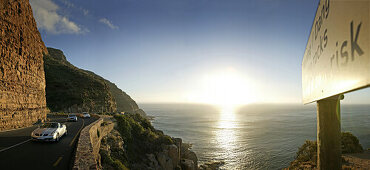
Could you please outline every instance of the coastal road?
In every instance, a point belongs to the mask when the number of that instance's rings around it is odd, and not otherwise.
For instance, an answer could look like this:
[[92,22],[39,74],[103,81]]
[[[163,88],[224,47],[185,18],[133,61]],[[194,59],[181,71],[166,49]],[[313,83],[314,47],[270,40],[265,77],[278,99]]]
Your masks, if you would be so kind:
[[59,142],[39,142],[31,140],[30,135],[33,130],[37,128],[37,126],[3,132],[0,132],[0,169],[9,170],[32,169],[44,170],[56,169],[65,170],[71,168],[73,152],[74,150],[75,144],[78,140],[78,132],[84,127],[98,119],[94,118],[78,118],[78,122],[65,122],[66,116],[56,116],[48,115],[49,120],[66,124],[68,134],[61,138]]

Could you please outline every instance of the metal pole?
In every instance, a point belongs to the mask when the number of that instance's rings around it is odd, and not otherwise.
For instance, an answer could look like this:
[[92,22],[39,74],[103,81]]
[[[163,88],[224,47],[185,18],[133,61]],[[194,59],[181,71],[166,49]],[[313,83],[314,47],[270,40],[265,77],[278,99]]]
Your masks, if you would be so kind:
[[317,168],[320,170],[341,170],[341,126],[340,119],[341,121],[340,112],[340,100],[344,98],[343,94],[328,98],[317,101]]

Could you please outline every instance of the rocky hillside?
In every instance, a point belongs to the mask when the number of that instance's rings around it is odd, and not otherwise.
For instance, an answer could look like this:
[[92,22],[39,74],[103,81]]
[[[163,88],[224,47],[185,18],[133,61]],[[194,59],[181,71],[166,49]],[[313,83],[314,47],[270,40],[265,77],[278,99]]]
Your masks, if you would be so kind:
[[82,112],[86,111],[96,113],[119,112],[143,112],[138,107],[134,100],[114,84],[90,71],[80,69],[74,66],[67,61],[65,56],[61,50],[52,48],[48,48],[49,54],[44,56],[44,62],[46,82],[46,96],[47,104],[50,110],[56,112],[62,111],[63,112]]
[[103,169],[134,169],[172,170],[176,169],[193,170],[198,169],[198,159],[195,153],[190,150],[191,144],[183,143],[181,138],[172,138],[161,131],[154,128],[149,121],[138,114],[130,114],[128,115],[118,115],[114,116],[117,124],[116,128],[107,136],[103,138],[100,148],[101,162]]
[[116,112],[123,112],[134,113],[138,113],[142,115],[145,114],[138,106],[136,102],[128,95],[123,91],[120,89],[113,83],[90,71],[84,70],[82,70],[88,73],[94,77],[104,82],[108,87],[109,91],[112,95],[116,103],[117,109],[116,107]]
[[138,109],[138,106],[134,100],[128,95],[123,91],[116,86],[115,84],[108,81],[106,81],[111,93],[115,99],[116,101],[117,107],[117,111],[120,112],[131,112]]

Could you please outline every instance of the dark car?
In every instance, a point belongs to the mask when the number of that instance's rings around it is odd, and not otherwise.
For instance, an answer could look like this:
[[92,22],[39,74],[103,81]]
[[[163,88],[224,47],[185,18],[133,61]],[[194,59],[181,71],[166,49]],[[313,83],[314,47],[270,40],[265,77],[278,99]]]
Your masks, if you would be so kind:
[[76,115],[70,115],[67,117],[67,121],[72,121],[77,122],[78,120]]

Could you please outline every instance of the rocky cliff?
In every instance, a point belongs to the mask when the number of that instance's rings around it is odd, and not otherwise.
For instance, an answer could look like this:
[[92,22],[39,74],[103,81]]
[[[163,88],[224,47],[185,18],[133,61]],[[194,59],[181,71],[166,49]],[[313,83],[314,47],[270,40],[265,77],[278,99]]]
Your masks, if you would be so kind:
[[115,84],[108,81],[105,82],[108,84],[110,91],[114,97],[116,101],[117,105],[117,111],[120,112],[132,112],[138,110],[139,107],[133,99],[123,91],[116,86]]
[[138,107],[136,103],[131,97],[121,90],[114,84],[90,71],[80,69],[74,66],[67,61],[65,56],[61,50],[52,48],[48,48],[49,54],[44,56],[45,64],[46,88],[46,95],[48,107],[53,111],[58,112],[58,111],[69,112],[84,112],[84,111],[97,113],[116,112],[129,112],[136,113],[142,111]]
[[45,84],[43,58],[43,54],[48,52],[37,29],[36,23],[33,17],[32,10],[28,0],[0,0],[0,85],[0,130],[10,129],[28,126],[39,120],[45,119],[47,111],[45,96]]
[[196,154],[190,150],[191,144],[183,143],[181,138],[172,138],[161,131],[156,129],[152,126],[150,121],[137,114],[131,114],[127,115],[118,115],[114,116],[116,124],[115,129],[102,140],[100,147],[100,152],[102,169],[141,169],[164,170],[172,170],[177,169],[190,170],[194,170],[198,169],[198,159]]

